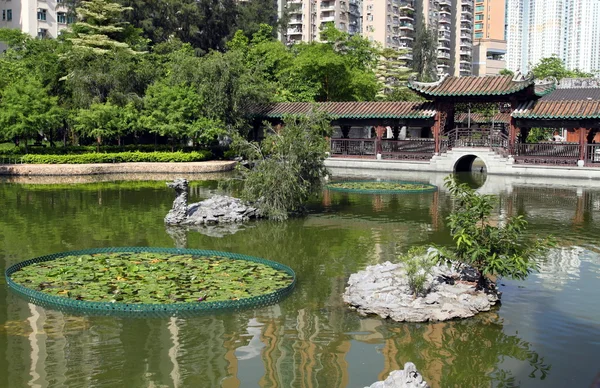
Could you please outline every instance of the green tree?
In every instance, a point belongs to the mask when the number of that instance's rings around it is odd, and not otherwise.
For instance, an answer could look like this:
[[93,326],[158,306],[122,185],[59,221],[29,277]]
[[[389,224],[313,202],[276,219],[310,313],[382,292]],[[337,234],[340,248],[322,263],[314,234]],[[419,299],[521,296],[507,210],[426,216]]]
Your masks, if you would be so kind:
[[303,117],[285,118],[285,124],[279,130],[269,127],[267,136],[260,144],[247,141],[240,136],[235,136],[233,147],[255,166],[251,169],[239,168],[243,181],[242,197],[246,200],[256,203],[266,217],[276,220],[285,220],[293,212],[301,212],[309,199],[321,192],[323,179],[327,174],[324,162],[328,145],[325,136],[330,136],[331,128],[329,120],[324,115],[313,112]]
[[249,37],[259,31],[262,27],[262,25],[267,25],[271,27],[271,37],[275,38],[277,30],[280,26],[278,18],[277,2],[272,0],[254,0],[250,1],[241,1],[237,3],[237,12],[235,26],[237,29],[242,31]]
[[514,76],[514,72],[508,69],[503,69],[499,71],[499,75],[507,76],[508,75]]
[[437,76],[437,47],[438,41],[435,30],[430,27],[418,29],[413,46],[413,70],[417,75],[418,81],[429,82],[436,80]]
[[62,112],[57,103],[57,97],[53,97],[48,94],[48,90],[42,84],[34,75],[26,75],[18,78],[4,87],[0,92],[0,130],[3,134],[5,138],[16,138],[27,139],[34,138],[48,130],[55,128],[59,125],[62,117]]
[[166,42],[173,38],[177,38],[183,42],[191,44],[199,53],[205,53],[211,50],[223,50],[227,39],[237,30],[236,23],[238,15],[238,2],[234,0],[172,0],[168,1],[156,0],[120,0],[121,4],[132,9],[125,16],[126,20],[143,31],[143,35],[155,44]]
[[376,71],[377,77],[380,83],[381,87],[376,99],[390,101],[422,101],[423,99],[406,86],[407,81],[413,69],[406,67],[406,61],[399,58],[406,53],[389,48],[380,50],[381,60]]
[[123,129],[121,126],[120,113],[120,108],[110,102],[104,103],[92,103],[89,108],[78,110],[74,118],[75,123],[74,128],[80,135],[92,137],[96,139],[98,153],[104,140],[117,137],[122,134]]
[[[128,24],[122,20],[122,14],[132,9],[131,7],[126,7],[108,0],[90,0],[86,1],[81,1],[80,6],[76,8],[78,21],[73,24],[72,28],[73,34],[67,38],[72,44],[74,48],[83,50],[90,51],[96,54],[104,54],[117,49],[125,50],[131,53],[135,52],[129,45],[138,38],[136,32],[126,28]],[[129,36],[125,34],[127,32]]]
[[493,196],[479,194],[465,184],[458,184],[454,177],[450,176],[445,179],[445,184],[454,200],[454,209],[447,219],[450,230],[455,246],[447,251],[442,250],[442,256],[451,263],[469,265],[479,272],[478,287],[487,289],[491,283],[488,277],[492,276],[525,279],[531,271],[537,268],[536,260],[551,244],[550,239],[538,239],[532,240],[524,237],[527,221],[521,216],[512,217],[495,225],[491,221],[491,217],[494,206],[494,200]]
[[554,55],[550,57],[542,58],[532,69],[534,76],[539,79],[553,77],[560,81],[563,78],[588,78],[593,77],[593,74],[582,72],[576,69],[571,71],[566,68],[563,61],[558,56]]
[[542,141],[547,141],[551,140],[553,135],[554,129],[550,128],[543,128],[535,127],[530,129],[529,133],[526,140],[527,143],[538,143]]

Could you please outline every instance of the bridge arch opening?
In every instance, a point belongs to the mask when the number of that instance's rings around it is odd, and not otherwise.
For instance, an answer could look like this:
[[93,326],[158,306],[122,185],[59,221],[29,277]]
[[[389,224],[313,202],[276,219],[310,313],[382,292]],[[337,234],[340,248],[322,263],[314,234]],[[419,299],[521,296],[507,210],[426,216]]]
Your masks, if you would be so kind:
[[465,155],[456,161],[454,168],[454,172],[458,173],[465,172],[481,172],[479,173],[487,172],[487,167],[485,163],[482,159],[475,155]]
[[487,178],[487,166],[483,160],[475,155],[465,155],[456,161],[454,168],[455,175],[460,183],[465,183],[473,189],[477,189],[483,186]]

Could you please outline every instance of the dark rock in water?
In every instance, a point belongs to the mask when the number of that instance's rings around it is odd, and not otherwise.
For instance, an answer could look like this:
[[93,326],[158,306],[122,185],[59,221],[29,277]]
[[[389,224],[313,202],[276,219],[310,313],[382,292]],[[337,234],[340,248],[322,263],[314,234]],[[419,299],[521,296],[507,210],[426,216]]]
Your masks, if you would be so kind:
[[391,372],[386,380],[377,382],[366,388],[429,388],[429,385],[426,383],[414,364],[408,361],[404,366],[404,370],[396,370]]
[[167,215],[164,220],[167,225],[207,225],[244,222],[252,219],[261,217],[259,209],[246,204],[242,200],[227,196],[216,195],[206,200],[189,205],[187,204],[188,192],[188,183],[186,179],[179,178],[167,184],[170,187],[175,189],[177,195],[172,208]]
[[470,282],[477,282],[479,279],[479,274],[474,268],[470,267],[464,267],[460,270],[459,274],[460,276],[460,280]]

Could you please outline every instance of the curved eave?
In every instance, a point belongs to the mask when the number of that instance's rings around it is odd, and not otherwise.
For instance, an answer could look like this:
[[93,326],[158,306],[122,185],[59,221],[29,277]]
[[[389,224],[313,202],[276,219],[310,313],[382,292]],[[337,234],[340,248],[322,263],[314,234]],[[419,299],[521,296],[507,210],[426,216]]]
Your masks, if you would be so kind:
[[[330,114],[328,115],[332,120],[341,119],[421,119],[425,120],[434,118],[435,112],[431,113],[425,114],[409,114],[405,115],[387,114],[356,114],[342,115]],[[265,115],[257,114],[252,116],[263,118],[277,119],[281,119],[287,117],[294,117],[305,116],[302,114],[299,113],[295,114],[269,114]]]
[[556,89],[556,84],[552,84],[554,85],[548,87],[545,89],[541,91],[535,91],[535,95],[538,97],[542,97],[547,95],[555,91]]
[[529,77],[520,79],[517,77],[504,76],[468,77],[455,77],[445,76],[436,82],[428,83],[418,82],[413,78],[407,82],[407,87],[425,97],[483,97],[487,96],[492,97],[505,96],[521,92],[535,85],[535,80],[531,74]]
[[590,115],[584,116],[586,115],[546,115],[528,114],[513,114],[512,117],[518,119],[528,119],[551,120],[577,120],[596,119],[600,119],[600,114]]
[[528,85],[522,88],[505,91],[491,92],[470,92],[448,93],[444,93],[442,92],[438,93],[425,91],[417,89],[414,89],[408,86],[413,90],[422,94],[425,96],[436,97],[470,97],[493,96],[501,96],[513,94],[521,91],[525,89],[531,85]]

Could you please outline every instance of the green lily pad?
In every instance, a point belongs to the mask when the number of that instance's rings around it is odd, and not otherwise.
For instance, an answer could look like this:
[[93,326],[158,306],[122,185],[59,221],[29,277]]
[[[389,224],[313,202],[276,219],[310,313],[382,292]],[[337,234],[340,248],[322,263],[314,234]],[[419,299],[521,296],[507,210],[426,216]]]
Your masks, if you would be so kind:
[[172,303],[209,302],[235,300],[268,294],[290,285],[294,278],[287,273],[259,263],[218,256],[196,256],[188,254],[176,254],[143,252],[141,253],[101,253],[90,255],[77,255],[61,257],[55,260],[28,265],[13,273],[11,277],[14,282],[31,289],[51,295],[74,299],[79,301],[133,303]]
[[409,193],[426,192],[432,192],[437,190],[436,186],[429,184],[417,182],[393,181],[343,181],[330,183],[326,187],[331,190],[336,191],[377,194]]

